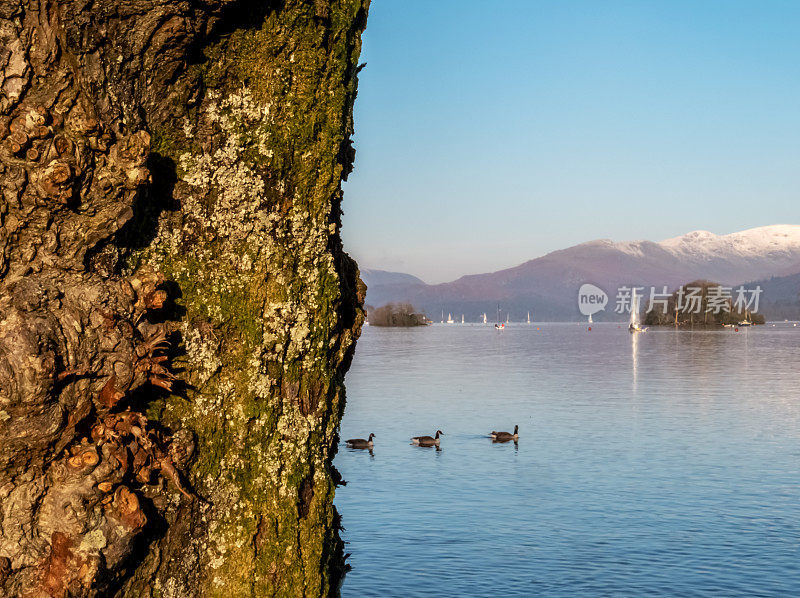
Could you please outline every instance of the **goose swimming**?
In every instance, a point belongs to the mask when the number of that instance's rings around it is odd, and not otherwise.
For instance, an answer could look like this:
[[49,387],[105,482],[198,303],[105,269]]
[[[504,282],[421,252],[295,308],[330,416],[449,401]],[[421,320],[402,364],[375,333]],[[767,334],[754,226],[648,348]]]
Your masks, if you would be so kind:
[[513,434],[508,432],[501,431],[501,432],[492,431],[489,436],[496,442],[506,442],[511,440],[518,441],[518,425],[515,425]]
[[351,448],[362,449],[371,449],[373,446],[373,439],[375,436],[372,432],[367,439],[360,438],[356,439],[349,439],[345,442],[347,446]]
[[444,434],[441,430],[437,430],[435,437],[427,436],[420,436],[411,438],[412,443],[421,446],[429,447],[434,446],[439,446],[440,442],[440,435]]

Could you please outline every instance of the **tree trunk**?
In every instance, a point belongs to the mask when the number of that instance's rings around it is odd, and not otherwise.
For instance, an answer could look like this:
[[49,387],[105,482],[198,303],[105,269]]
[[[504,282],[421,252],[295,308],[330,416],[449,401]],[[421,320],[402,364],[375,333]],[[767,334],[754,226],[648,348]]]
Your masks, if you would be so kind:
[[370,0],[128,0],[0,0],[0,463],[0,596],[321,596],[334,594],[345,567],[333,498],[338,477],[332,465],[344,403],[343,379],[363,320],[364,289],[353,261],[341,250],[341,182],[352,168],[352,108],[356,90],[360,41]]

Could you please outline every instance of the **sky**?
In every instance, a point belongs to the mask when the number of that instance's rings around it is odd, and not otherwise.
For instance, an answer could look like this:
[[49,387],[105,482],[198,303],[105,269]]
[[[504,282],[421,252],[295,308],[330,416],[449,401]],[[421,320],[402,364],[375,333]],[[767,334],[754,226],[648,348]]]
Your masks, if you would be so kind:
[[358,96],[355,107],[356,168],[345,185],[343,236],[346,249],[363,267],[412,273],[431,283],[510,267],[557,249],[598,238],[660,240],[700,229],[722,234],[764,225],[800,222],[800,1],[737,1],[498,0],[373,0],[363,45]]

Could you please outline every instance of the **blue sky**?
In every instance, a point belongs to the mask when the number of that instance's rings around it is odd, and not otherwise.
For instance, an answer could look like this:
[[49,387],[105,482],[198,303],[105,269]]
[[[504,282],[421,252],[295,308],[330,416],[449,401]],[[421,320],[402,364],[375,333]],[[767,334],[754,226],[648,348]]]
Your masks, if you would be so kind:
[[569,1],[373,0],[362,53],[364,63],[355,110],[356,167],[345,187],[343,236],[347,250],[365,267],[405,271],[432,282],[509,267],[551,251],[595,238],[659,240],[700,228],[721,234],[763,225],[800,221],[800,1]]

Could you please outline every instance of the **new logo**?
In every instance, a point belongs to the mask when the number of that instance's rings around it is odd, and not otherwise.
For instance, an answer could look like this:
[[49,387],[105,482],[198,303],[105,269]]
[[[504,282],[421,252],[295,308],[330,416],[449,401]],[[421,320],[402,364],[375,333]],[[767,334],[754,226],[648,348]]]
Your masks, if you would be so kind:
[[600,311],[603,311],[608,302],[608,295],[600,288],[592,284],[586,283],[580,287],[578,294],[578,306],[581,313],[585,316],[590,316]]

